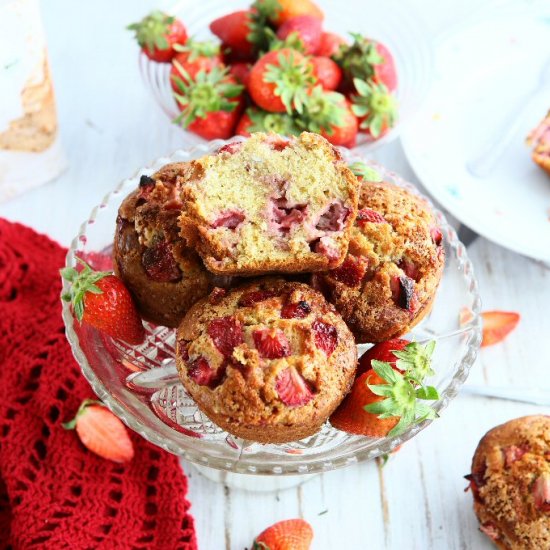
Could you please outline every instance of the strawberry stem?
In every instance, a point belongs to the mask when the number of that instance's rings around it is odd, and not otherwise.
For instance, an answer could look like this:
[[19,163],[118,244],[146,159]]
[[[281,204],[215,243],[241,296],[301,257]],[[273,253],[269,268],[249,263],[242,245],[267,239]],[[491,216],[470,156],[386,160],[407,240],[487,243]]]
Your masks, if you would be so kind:
[[92,399],[85,399],[80,405],[74,418],[68,422],[62,423],[62,427],[67,430],[75,429],[78,418],[84,414],[86,408],[92,405],[98,405],[104,407],[105,405],[100,401]]
[[169,44],[166,38],[166,34],[168,34],[170,27],[175,20],[175,18],[164,13],[158,10],[155,10],[138,22],[127,25],[127,30],[134,31],[136,39],[140,47],[145,47],[151,54],[155,47],[161,50],[169,48]]

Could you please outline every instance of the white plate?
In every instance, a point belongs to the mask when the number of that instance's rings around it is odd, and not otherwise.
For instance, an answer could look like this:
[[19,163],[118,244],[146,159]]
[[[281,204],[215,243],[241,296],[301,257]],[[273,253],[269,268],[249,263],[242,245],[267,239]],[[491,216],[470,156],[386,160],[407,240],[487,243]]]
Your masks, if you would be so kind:
[[[481,235],[509,249],[546,262],[550,262],[550,178],[532,162],[524,137],[543,117],[550,106],[550,76],[541,84],[541,70],[550,70],[550,2],[525,2],[506,3],[497,10],[487,11],[454,31],[441,37],[436,48],[434,83],[424,107],[402,134],[403,146],[414,171],[433,196],[456,217]],[[499,148],[503,146],[489,174],[473,176],[471,163],[490,146],[494,150]]]

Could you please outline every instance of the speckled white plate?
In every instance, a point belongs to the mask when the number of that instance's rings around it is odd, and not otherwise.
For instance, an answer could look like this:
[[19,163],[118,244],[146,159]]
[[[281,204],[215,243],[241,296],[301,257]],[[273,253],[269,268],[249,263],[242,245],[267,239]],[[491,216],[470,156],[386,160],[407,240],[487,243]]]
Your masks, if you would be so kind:
[[[524,138],[550,108],[550,4],[547,0],[493,4],[493,9],[480,12],[465,24],[440,38],[436,48],[434,83],[425,106],[403,133],[402,139],[405,151],[415,172],[434,197],[456,217],[478,233],[509,249],[546,262],[550,262],[550,178],[532,162]],[[482,160],[496,152],[488,164]]]

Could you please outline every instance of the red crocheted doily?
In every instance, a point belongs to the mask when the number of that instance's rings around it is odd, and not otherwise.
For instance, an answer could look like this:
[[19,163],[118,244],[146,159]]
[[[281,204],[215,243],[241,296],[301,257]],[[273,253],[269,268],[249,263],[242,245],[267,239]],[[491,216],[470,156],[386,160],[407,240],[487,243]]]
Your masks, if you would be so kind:
[[151,445],[136,434],[131,433],[136,452],[132,462],[122,465],[100,458],[85,449],[74,432],[64,430],[60,424],[72,417],[83,399],[93,395],[70,351],[61,317],[59,268],[63,265],[66,251],[49,239],[23,226],[0,219],[0,549],[162,549],[197,549],[194,525],[186,498],[187,482],[176,457]]

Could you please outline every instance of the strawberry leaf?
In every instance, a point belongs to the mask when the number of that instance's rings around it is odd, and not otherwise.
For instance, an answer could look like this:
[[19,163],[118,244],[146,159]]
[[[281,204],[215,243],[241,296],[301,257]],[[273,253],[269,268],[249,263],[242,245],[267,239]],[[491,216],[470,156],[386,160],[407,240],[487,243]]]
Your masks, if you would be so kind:
[[165,36],[169,33],[170,27],[174,22],[175,18],[164,13],[158,10],[155,10],[138,22],[127,25],[127,30],[134,31],[136,39],[140,47],[146,48],[150,53],[156,48],[163,50],[170,46]]
[[439,399],[439,394],[436,388],[432,386],[424,386],[425,377],[432,375],[431,360],[436,342],[430,342],[424,346],[416,342],[411,342],[402,350],[393,352],[398,358],[396,366],[404,372],[400,372],[393,368],[390,363],[372,360],[372,369],[388,384],[367,384],[373,394],[387,398],[364,406],[365,411],[375,414],[381,419],[399,417],[398,424],[387,434],[391,436],[400,435],[410,426],[428,419],[435,419],[437,415],[436,410],[422,401],[433,401]]
[[352,97],[353,104],[351,108],[355,115],[363,119],[360,124],[360,128],[369,130],[373,137],[378,137],[384,128],[390,128],[394,126],[397,118],[397,103],[395,97],[390,93],[385,85],[372,82],[364,81],[358,78],[354,78],[353,82],[358,94]]
[[383,180],[382,176],[374,169],[370,167],[365,163],[360,161],[358,161],[348,166],[350,169],[357,177],[361,177],[370,182],[382,182]]
[[345,122],[346,109],[345,104],[345,97],[339,93],[326,91],[319,85],[314,88],[309,96],[306,96],[303,112],[303,116],[299,119],[298,124],[303,128],[309,131],[317,133],[324,131],[329,135],[334,134],[334,128],[343,126]]

